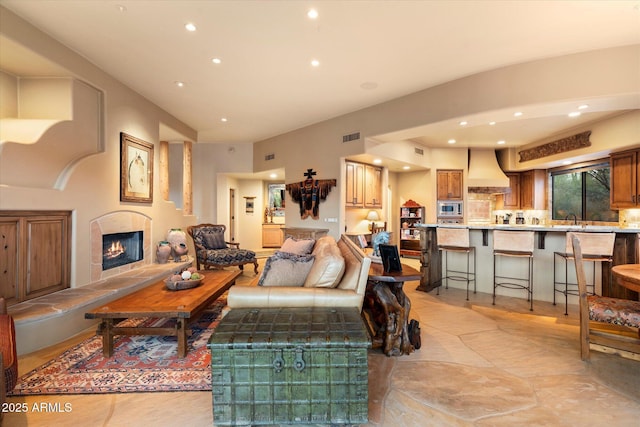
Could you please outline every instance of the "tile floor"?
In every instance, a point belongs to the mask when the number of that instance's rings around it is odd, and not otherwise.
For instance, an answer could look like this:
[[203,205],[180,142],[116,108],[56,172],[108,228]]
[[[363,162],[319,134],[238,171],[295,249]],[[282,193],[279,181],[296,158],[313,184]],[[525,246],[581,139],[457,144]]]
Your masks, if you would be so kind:
[[[369,426],[602,426],[638,426],[640,421],[640,363],[592,351],[591,363],[583,363],[579,357],[577,307],[571,307],[568,318],[563,315],[564,307],[536,301],[535,311],[531,313],[525,300],[503,297],[492,307],[490,294],[475,294],[467,302],[463,291],[455,289],[442,290],[441,295],[416,291],[417,282],[407,282],[405,288],[412,301],[411,317],[420,320],[423,347],[409,356],[389,358],[375,350],[370,351]],[[5,413],[4,426],[68,426],[213,426],[211,393],[207,392],[185,393],[149,393],[9,398],[9,403],[27,403],[27,413]],[[19,358],[20,373],[25,372],[43,363],[95,331],[88,331],[63,343]],[[249,270],[243,280],[249,281],[254,275]],[[414,265],[415,260],[403,259],[405,263]],[[44,403],[44,411],[33,411]]]

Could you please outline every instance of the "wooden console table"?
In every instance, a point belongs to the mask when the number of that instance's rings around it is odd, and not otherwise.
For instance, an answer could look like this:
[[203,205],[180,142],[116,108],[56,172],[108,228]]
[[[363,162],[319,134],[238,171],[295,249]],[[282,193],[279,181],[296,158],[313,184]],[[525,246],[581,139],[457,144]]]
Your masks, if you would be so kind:
[[383,352],[388,356],[399,356],[413,352],[414,348],[410,341],[408,330],[409,316],[411,304],[403,289],[404,282],[409,281],[420,280],[421,272],[403,263],[401,272],[385,272],[382,264],[372,263],[370,268],[364,305],[366,311],[365,316],[372,332],[373,349],[383,347]]

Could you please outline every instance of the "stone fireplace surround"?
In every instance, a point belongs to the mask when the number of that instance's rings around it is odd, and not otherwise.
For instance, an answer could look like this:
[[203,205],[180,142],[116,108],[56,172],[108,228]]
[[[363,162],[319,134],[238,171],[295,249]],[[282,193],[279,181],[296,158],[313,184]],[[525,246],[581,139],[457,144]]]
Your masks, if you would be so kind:
[[[94,282],[126,272],[152,263],[151,233],[151,220],[148,216],[132,211],[116,211],[104,215],[91,221],[90,226],[91,266],[91,281]],[[113,233],[130,232],[133,231],[143,231],[144,256],[142,260],[129,264],[103,271],[102,266],[102,255],[103,251],[102,242],[102,235]]]

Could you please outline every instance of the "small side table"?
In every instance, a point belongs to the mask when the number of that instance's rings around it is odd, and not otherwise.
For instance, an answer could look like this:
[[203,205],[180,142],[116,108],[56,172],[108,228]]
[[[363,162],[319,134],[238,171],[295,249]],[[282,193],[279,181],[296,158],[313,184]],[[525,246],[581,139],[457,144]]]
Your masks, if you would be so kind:
[[403,264],[401,272],[385,272],[382,264],[372,263],[370,268],[364,305],[366,311],[365,317],[372,333],[373,348],[383,348],[383,352],[388,356],[399,356],[413,352],[414,348],[410,341],[408,330],[409,316],[411,304],[410,300],[403,291],[404,281],[420,280],[421,274],[419,270]]

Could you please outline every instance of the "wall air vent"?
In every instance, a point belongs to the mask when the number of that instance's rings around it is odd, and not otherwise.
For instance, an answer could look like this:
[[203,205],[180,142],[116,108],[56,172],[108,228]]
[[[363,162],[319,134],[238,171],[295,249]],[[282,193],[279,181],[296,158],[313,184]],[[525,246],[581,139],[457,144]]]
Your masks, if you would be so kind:
[[270,153],[270,154],[265,155],[265,161],[273,160],[275,159],[275,155],[274,153]]
[[414,150],[415,154],[422,156],[424,155],[424,150],[422,148],[414,147]]
[[360,138],[360,132],[356,132],[346,135],[344,135],[343,138],[342,142],[345,143],[357,140],[361,139]]

